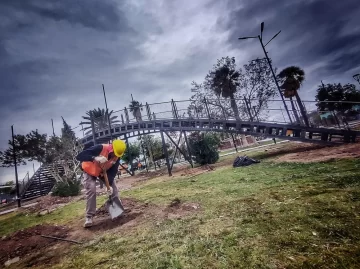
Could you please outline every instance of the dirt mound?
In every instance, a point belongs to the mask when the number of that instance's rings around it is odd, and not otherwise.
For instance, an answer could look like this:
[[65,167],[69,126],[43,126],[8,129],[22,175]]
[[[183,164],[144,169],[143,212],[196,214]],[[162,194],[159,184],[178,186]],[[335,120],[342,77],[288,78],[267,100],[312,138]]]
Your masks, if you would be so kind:
[[127,198],[121,198],[121,201],[125,209],[125,211],[122,215],[115,219],[111,221],[110,215],[107,210],[105,204],[96,210],[96,214],[94,220],[94,226],[89,229],[92,231],[104,231],[113,229],[124,225],[129,226],[134,226],[138,224],[143,220],[142,215],[145,213],[153,212],[155,205],[151,205],[148,203],[143,203],[135,199]]
[[[133,210],[141,210],[147,207],[148,203],[141,203],[138,201],[134,199],[128,198],[123,198],[125,199],[121,199],[121,201],[125,209],[125,210],[124,214],[129,213]],[[96,213],[95,218],[99,218],[105,216],[109,216],[109,214],[106,208],[105,204],[104,203],[101,207],[96,210]]]
[[[302,143],[292,144],[290,149],[289,149],[278,157],[275,160],[279,162],[305,162],[303,163],[312,162],[316,162],[325,161],[333,159],[354,158],[360,158],[360,143],[339,145],[329,146],[321,146],[319,145],[315,146],[310,144]],[[279,155],[280,152],[276,152]],[[276,153],[274,151],[274,156]]]
[[17,257],[19,257],[21,260],[28,255],[33,254],[46,247],[47,248],[52,245],[58,243],[58,241],[41,237],[40,235],[48,235],[61,238],[66,238],[68,234],[69,228],[61,226],[38,225],[33,227],[19,231],[15,233],[0,240],[0,265],[2,265],[8,260]]
[[205,165],[195,168],[187,168],[181,171],[182,173],[181,172],[180,176],[193,176],[204,173],[205,172],[211,171],[215,169],[215,167],[211,165]]
[[164,214],[163,216],[164,218],[173,219],[179,219],[183,217],[184,216],[191,214],[191,213],[200,209],[200,205],[196,203],[182,203],[180,199],[179,198],[175,198],[166,208],[162,210]]
[[165,174],[165,171],[163,170],[155,170],[157,171],[142,172],[135,175],[134,178],[136,178],[140,180],[140,181],[143,180],[150,179],[152,178],[161,176]]

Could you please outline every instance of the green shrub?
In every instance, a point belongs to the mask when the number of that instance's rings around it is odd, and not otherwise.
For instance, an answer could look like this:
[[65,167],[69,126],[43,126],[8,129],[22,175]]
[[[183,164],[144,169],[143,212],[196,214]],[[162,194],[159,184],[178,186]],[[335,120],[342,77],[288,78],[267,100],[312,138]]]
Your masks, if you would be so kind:
[[219,137],[213,133],[207,133],[193,132],[189,138],[189,142],[194,161],[200,165],[211,164],[215,163],[219,158],[218,148],[220,141]]
[[75,196],[79,195],[81,190],[81,181],[79,180],[74,180],[76,181],[64,182],[57,182],[54,187],[52,193],[53,196],[58,196],[62,197]]

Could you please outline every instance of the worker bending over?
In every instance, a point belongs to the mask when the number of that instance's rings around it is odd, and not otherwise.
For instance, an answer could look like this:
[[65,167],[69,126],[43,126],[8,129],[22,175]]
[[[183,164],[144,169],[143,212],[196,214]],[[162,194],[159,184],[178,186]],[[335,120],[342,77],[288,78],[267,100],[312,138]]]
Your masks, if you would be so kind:
[[96,145],[84,150],[76,156],[77,160],[81,162],[81,166],[84,173],[83,183],[86,190],[86,218],[84,226],[85,228],[93,226],[93,218],[96,212],[96,179],[98,178],[104,182],[103,173],[104,169],[107,174],[110,186],[111,186],[109,195],[112,195],[113,198],[119,196],[115,180],[114,180],[118,170],[120,160],[126,149],[126,145],[124,141],[120,140],[115,140],[110,144]]

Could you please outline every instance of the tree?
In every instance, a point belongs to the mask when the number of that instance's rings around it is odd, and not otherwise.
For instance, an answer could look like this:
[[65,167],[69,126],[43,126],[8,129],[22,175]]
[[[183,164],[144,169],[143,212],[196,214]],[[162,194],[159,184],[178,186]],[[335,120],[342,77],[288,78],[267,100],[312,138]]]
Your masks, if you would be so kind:
[[[32,131],[26,135],[15,135],[14,138],[15,150],[17,165],[26,165],[26,161],[41,161],[45,153],[45,146],[47,138],[47,134],[40,134],[36,131]],[[13,147],[12,142],[10,139],[8,142],[9,148],[3,152],[0,150],[0,166],[5,167],[14,167],[13,152]]]
[[[149,157],[151,163],[157,163],[160,168],[159,162],[158,161],[165,158],[165,153],[164,155],[162,141],[159,137],[155,137],[154,135],[144,135],[139,138],[139,139],[143,145],[145,153],[146,156]],[[166,143],[166,147],[170,156],[173,150],[171,149],[170,144],[171,143]]]
[[295,96],[306,125],[308,126],[307,118],[305,112],[305,110],[302,104],[298,91],[299,90],[302,83],[305,79],[305,72],[299,67],[295,66],[291,66],[282,70],[278,75],[278,79],[279,79],[281,84],[280,88],[285,90],[284,91],[284,97],[289,98],[291,102],[292,108],[293,111],[297,122],[300,123],[300,119],[297,113],[294,103],[292,99]]
[[80,122],[80,125],[84,125],[86,126],[84,129],[86,135],[90,134],[92,132],[91,128],[91,119],[93,118],[94,122],[95,132],[101,131],[109,128],[109,124],[108,117],[109,117],[111,125],[116,124],[120,122],[119,120],[115,120],[119,117],[117,116],[112,116],[112,115],[114,111],[112,110],[109,112],[104,109],[97,108],[86,112],[86,116],[82,116],[82,118],[87,121]]
[[[194,94],[191,98],[191,103],[188,107],[188,113],[189,117],[196,118],[209,117],[208,112],[211,118],[221,119],[225,119],[239,115],[239,118],[249,118],[249,111],[244,101],[244,96],[248,101],[252,116],[256,119],[265,119],[268,114],[262,113],[267,107],[269,99],[276,95],[276,89],[269,66],[264,60],[258,59],[251,61],[244,65],[244,73],[241,68],[236,69],[235,58],[223,57],[218,62],[205,78],[204,83],[198,83],[194,81],[191,84],[191,90]],[[222,82],[231,79],[232,83],[228,84],[234,93],[234,97],[230,103],[224,98],[223,93]],[[225,77],[220,75],[216,77],[216,74],[222,74],[227,72],[231,74],[222,80],[214,79],[217,77]],[[224,70],[224,72],[218,71],[217,73],[216,70]],[[227,87],[226,92],[229,92],[229,87]],[[214,84],[213,82],[220,82]]]
[[131,164],[133,160],[139,157],[140,155],[140,144],[138,143],[129,143],[129,144],[125,152],[123,157],[122,158],[124,161]]
[[80,169],[80,162],[76,158],[82,149],[82,144],[76,139],[75,134],[71,129],[64,119],[63,120],[62,136],[60,137],[54,136],[49,139],[46,144],[46,150],[44,158],[42,162],[48,166],[50,172],[57,182],[70,183],[76,181],[76,177]]
[[313,126],[317,127],[322,124],[321,118],[318,112],[319,111],[313,111],[309,113],[307,114],[309,115],[307,115],[310,122],[311,126]]
[[218,149],[220,142],[219,136],[213,133],[208,133],[194,132],[189,135],[189,142],[194,160],[196,162],[200,164],[200,165],[211,164],[215,163],[219,158]]
[[353,102],[360,102],[360,90],[357,90],[354,84],[348,84],[342,85],[340,83],[336,84],[319,85],[317,91],[315,98],[317,102],[318,111],[321,113],[328,111],[332,111],[339,112],[342,114],[355,110],[355,106]]
[[[266,60],[267,59],[256,59],[248,62],[250,63],[244,65],[245,72],[242,78],[241,85],[240,84],[241,90],[237,92],[237,98],[240,99],[243,97],[247,99],[248,105],[254,120],[262,118],[261,113],[268,107],[268,103],[269,99],[274,97],[277,93],[276,86],[272,76],[271,70]],[[248,115],[247,107],[242,105],[242,110],[247,109],[243,113]],[[265,115],[262,116],[265,118]]]
[[218,60],[217,64],[213,66],[213,70],[209,72],[205,79],[205,83],[207,87],[211,89],[218,97],[230,98],[230,103],[236,119],[240,119],[239,114],[238,107],[235,98],[235,94],[240,84],[241,74],[236,68],[235,58],[224,57]]
[[[76,178],[76,174],[80,171],[79,163],[76,159],[77,154],[82,150],[82,144],[77,139],[74,133],[64,119],[63,120],[62,137],[54,136],[48,138],[46,134],[40,134],[36,131],[32,131],[25,135],[15,135],[15,144],[17,161],[19,165],[26,164],[26,161],[37,161],[48,167],[48,169],[56,181],[68,183],[74,181]],[[11,140],[9,142],[9,147],[5,152],[1,152],[0,157],[0,164],[4,167],[9,167],[14,166],[12,151],[13,152]]]
[[130,103],[129,108],[130,112],[132,112],[134,117],[138,123],[139,122],[142,121],[142,117],[141,112],[143,110],[142,103],[138,102],[140,101],[132,100]]

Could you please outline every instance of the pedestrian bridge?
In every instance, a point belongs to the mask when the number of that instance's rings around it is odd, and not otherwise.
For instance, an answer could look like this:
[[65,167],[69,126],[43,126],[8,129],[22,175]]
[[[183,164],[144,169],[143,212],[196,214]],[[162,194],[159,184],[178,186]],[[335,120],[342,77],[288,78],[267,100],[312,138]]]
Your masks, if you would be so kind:
[[[309,122],[315,126],[311,121],[304,121],[299,117],[300,113],[291,101],[273,100],[267,101],[265,110],[258,114],[253,105],[256,99],[236,99],[240,111],[242,111],[241,120],[236,119],[228,106],[229,100],[222,99],[204,99],[176,101],[172,100],[168,102],[140,105],[135,113],[133,108],[126,108],[113,112],[110,116],[121,120],[109,127],[108,121],[103,118],[105,129],[96,130],[95,125],[96,118],[92,120],[92,133],[85,136],[81,140],[85,147],[101,143],[105,143],[115,138],[125,139],[152,133],[174,131],[186,132],[199,131],[210,131],[276,138],[285,138],[289,140],[316,143],[344,143],[355,142],[360,133],[354,129],[360,127],[342,124],[336,117],[331,120],[322,120],[322,112],[314,111],[315,105],[314,101],[302,101],[307,111],[313,110],[310,114],[317,113],[318,121],[316,127],[305,126],[305,122]],[[334,117],[336,113],[330,112]],[[132,120],[128,115],[133,115]],[[287,107],[292,107],[291,111]]]
[[189,132],[196,131],[206,131],[223,132],[256,136],[260,136],[280,138],[289,140],[314,143],[346,143],[355,142],[360,132],[343,129],[306,127],[300,125],[282,124],[262,122],[257,122],[241,121],[233,119],[224,120],[206,119],[183,119],[168,119],[145,121],[120,124],[112,126],[106,130],[102,130],[86,136],[81,139],[82,143],[87,147],[96,144],[106,143],[113,138],[125,139],[142,135],[160,132],[177,131]]

